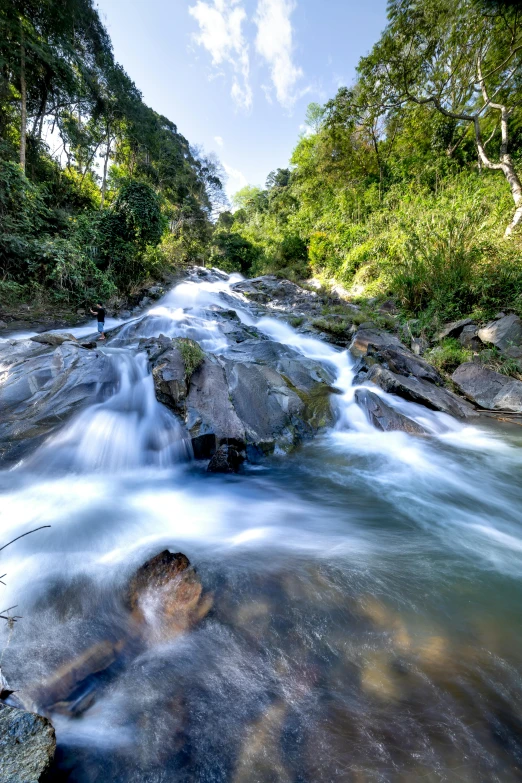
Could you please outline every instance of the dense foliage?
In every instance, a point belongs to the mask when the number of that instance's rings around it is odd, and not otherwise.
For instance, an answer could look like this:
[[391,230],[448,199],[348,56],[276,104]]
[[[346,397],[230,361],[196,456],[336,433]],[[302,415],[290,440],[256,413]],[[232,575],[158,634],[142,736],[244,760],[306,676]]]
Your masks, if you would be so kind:
[[243,270],[248,262],[251,273],[272,272],[304,279],[312,274],[326,282],[341,282],[354,297],[395,297],[404,312],[434,326],[437,320],[474,312],[480,316],[508,306],[522,312],[522,245],[517,225],[522,214],[519,172],[522,153],[522,13],[515,4],[476,0],[390,0],[388,26],[370,54],[360,62],[358,80],[351,89],[343,88],[324,106],[309,106],[306,132],[299,140],[288,169],[272,172],[264,189],[248,187],[236,195],[236,211],[220,217],[217,252]]
[[3,298],[32,295],[38,290],[70,302],[109,297],[119,290],[126,291],[164,265],[186,259],[202,260],[208,251],[213,204],[223,200],[219,163],[192,149],[173,123],[144,104],[136,86],[114,60],[109,37],[91,0],[11,0],[0,5],[0,283]]

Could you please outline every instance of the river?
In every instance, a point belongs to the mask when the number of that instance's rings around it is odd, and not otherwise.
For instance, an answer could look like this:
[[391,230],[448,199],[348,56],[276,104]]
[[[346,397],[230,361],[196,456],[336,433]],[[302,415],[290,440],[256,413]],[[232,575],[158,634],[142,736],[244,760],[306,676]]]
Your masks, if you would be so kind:
[[[518,427],[485,422],[469,425],[395,398],[387,400],[430,430],[430,437],[374,431],[353,400],[352,361],[347,352],[295,331],[281,320],[253,315],[246,300],[230,290],[232,279],[180,284],[152,309],[158,333],[194,337],[206,351],[227,351],[227,340],[207,313],[210,304],[234,307],[244,323],[255,323],[264,334],[332,367],[337,377],[336,426],[288,455],[278,454],[233,476],[206,474],[205,464],[192,460],[182,426],[157,400],[145,358],[117,339],[105,347],[120,377],[112,396],[96,401],[14,468],[0,473],[2,539],[7,540],[39,525],[52,525],[17,542],[2,552],[3,602],[23,617],[13,628],[1,627],[1,667],[17,689],[47,678],[62,663],[100,640],[117,637],[124,620],[121,596],[132,572],[148,558],[166,547],[187,554],[215,603],[197,628],[167,643],[151,635],[146,646],[94,681],[95,703],[78,717],[52,713],[59,743],[53,780],[80,783],[278,783],[488,781],[522,781],[522,580],[522,438]],[[124,325],[120,336],[150,336],[150,319]]]

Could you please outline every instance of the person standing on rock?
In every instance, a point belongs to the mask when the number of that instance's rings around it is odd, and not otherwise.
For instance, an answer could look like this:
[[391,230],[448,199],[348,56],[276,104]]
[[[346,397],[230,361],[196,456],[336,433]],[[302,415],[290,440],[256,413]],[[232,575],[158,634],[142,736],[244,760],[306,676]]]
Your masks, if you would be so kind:
[[105,340],[104,328],[105,324],[105,311],[101,304],[98,303],[90,311],[93,315],[97,315],[97,327],[100,334],[99,340]]

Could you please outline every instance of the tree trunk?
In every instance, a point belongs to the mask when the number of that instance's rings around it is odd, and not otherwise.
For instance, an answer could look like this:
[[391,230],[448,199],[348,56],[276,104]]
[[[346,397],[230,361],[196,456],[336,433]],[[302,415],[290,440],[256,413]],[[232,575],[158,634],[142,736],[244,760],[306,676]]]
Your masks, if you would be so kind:
[[20,73],[21,101],[21,129],[20,152],[20,165],[25,174],[26,162],[26,136],[27,114],[26,76],[25,73],[25,49],[23,31],[22,29],[21,36]]
[[110,154],[110,149],[111,143],[110,134],[108,130],[107,137],[107,144],[105,157],[104,162],[103,177],[102,181],[101,194],[101,198],[100,209],[102,209],[104,205],[106,189],[108,162]]

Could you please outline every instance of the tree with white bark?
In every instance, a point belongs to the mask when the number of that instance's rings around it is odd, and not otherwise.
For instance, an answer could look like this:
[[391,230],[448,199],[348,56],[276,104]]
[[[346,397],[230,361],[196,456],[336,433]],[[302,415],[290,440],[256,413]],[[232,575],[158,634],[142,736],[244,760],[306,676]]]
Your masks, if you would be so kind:
[[470,133],[476,146],[479,167],[502,172],[510,189],[514,204],[514,213],[504,232],[508,238],[522,221],[522,182],[510,147],[512,125],[520,110],[522,99],[522,8],[477,0],[391,0],[389,7],[389,23],[379,41],[368,56],[363,58],[359,66],[360,81],[359,98],[368,108],[378,109],[389,118],[396,116],[406,104],[430,105],[440,114],[456,123],[456,140],[448,146],[447,153],[450,157]]

